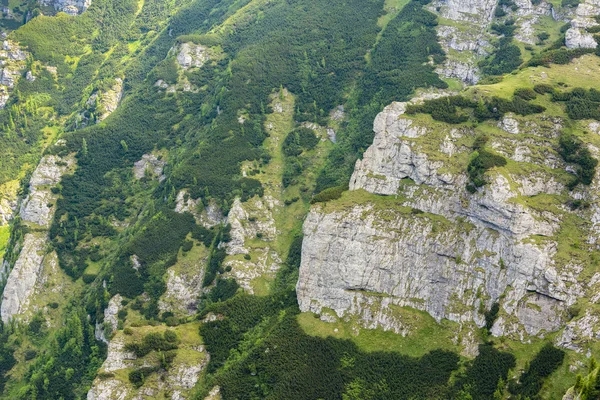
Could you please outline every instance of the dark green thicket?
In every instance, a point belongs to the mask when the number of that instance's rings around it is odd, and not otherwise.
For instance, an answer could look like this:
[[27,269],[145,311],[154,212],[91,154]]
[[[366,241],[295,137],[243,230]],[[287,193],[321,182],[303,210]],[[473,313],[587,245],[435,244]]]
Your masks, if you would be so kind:
[[284,169],[282,177],[282,183],[284,187],[297,183],[295,179],[303,173],[307,160],[301,156],[304,152],[312,149],[318,144],[319,139],[311,129],[301,127],[289,133],[284,140],[282,146],[282,151],[285,156],[285,160]]
[[473,193],[476,191],[476,188],[484,186],[487,182],[484,175],[486,171],[492,168],[505,166],[507,162],[505,158],[501,156],[484,149],[475,152],[473,157],[467,167],[467,173],[471,182],[467,186],[467,190]]
[[348,184],[339,186],[327,188],[315,195],[311,201],[313,203],[325,202],[338,199],[342,196],[343,192],[348,190]]
[[498,389],[502,382],[506,382],[509,369],[515,368],[515,357],[509,353],[499,351],[489,344],[483,344],[479,346],[479,355],[473,360],[467,364],[467,368],[465,374],[457,378],[452,398],[459,399],[470,398],[474,400],[487,400],[497,398],[494,394]]
[[538,66],[543,65],[547,66],[551,64],[567,64],[574,59],[580,57],[585,54],[594,53],[594,49],[587,49],[583,48],[575,49],[559,48],[557,49],[550,49],[532,57],[531,60],[528,61],[527,66]]
[[515,45],[512,41],[512,37],[511,36],[500,39],[497,45],[496,50],[491,56],[480,63],[480,67],[483,72],[488,75],[500,75],[509,73],[518,68],[523,61],[521,57],[521,52],[518,46]]
[[74,400],[85,396],[105,356],[105,348],[95,340],[93,326],[88,323],[85,313],[74,310],[68,314],[65,326],[59,329],[52,340],[52,344],[47,351],[39,355],[26,374],[25,379],[26,383],[19,392],[22,399],[65,399]]
[[125,345],[125,350],[132,352],[138,357],[143,357],[153,351],[168,351],[178,348],[177,337],[173,336],[174,332],[167,329],[163,334],[157,332],[153,332],[146,334],[140,343],[136,342],[130,342]]
[[408,105],[406,112],[407,114],[426,113],[431,115],[433,119],[452,124],[458,124],[473,120],[481,122],[490,119],[500,119],[507,113],[512,112],[523,116],[527,115],[540,113],[544,111],[545,107],[531,103],[527,100],[535,99],[536,93],[530,89],[517,89],[512,100],[507,100],[502,98],[496,97],[481,99],[477,102],[461,96],[454,96],[444,97],[437,99],[428,100],[419,105]]
[[595,169],[599,161],[593,157],[590,152],[576,136],[568,133],[562,133],[559,139],[559,147],[558,152],[564,160],[574,166],[576,174],[568,185],[570,190],[574,189],[577,184],[582,183],[585,185],[590,185],[595,175]]
[[[11,329],[6,326],[0,321],[0,392],[2,392],[9,378],[5,375],[17,362],[13,354],[15,349],[13,347],[8,341],[9,337],[12,332]],[[27,352],[25,356],[27,359]]]
[[460,109],[467,108],[473,109],[477,107],[477,103],[462,96],[450,96],[426,101],[421,105],[409,105],[406,110],[406,114],[425,113],[430,114],[433,119],[452,124],[456,124],[465,122],[469,119],[469,115],[465,113],[459,113]]
[[486,312],[484,316],[485,318],[485,327],[487,331],[491,330],[497,318],[499,310],[500,310],[499,304],[498,302],[494,302],[491,307],[489,311]]
[[593,119],[600,120],[600,91],[592,88],[588,90],[581,88],[575,88],[570,91],[560,91],[559,89],[555,89],[552,93],[552,101],[559,102],[564,102],[568,116],[572,119],[576,120],[585,119]]
[[371,52],[371,60],[349,99],[347,108],[350,112],[347,124],[338,134],[338,144],[331,152],[317,180],[316,193],[330,187],[344,185],[349,179],[355,162],[372,142],[373,138],[372,125],[374,118],[384,107],[394,100],[398,101],[407,100],[417,87],[433,87],[444,88],[448,86],[434,72],[435,67],[428,63],[431,57],[438,63],[443,62],[444,54],[437,40],[435,27],[437,23],[436,16],[423,8],[428,0],[412,0],[402,10],[388,25],[377,44]]
[[519,379],[518,383],[509,385],[510,392],[523,398],[536,399],[540,399],[539,394],[546,378],[562,365],[565,355],[564,351],[555,347],[551,344],[546,344],[529,364],[529,366],[523,373]]
[[[208,367],[210,381],[220,386],[223,397],[242,399],[262,398],[269,399],[341,398],[343,394],[357,398],[408,399],[443,398],[447,392],[447,383],[450,375],[458,366],[458,356],[450,352],[434,351],[418,359],[391,353],[364,353],[348,340],[323,339],[306,335],[295,320],[298,310],[292,285],[282,284],[287,281],[286,276],[294,276],[300,263],[301,236],[291,244],[287,259],[277,279],[275,293],[267,297],[259,297],[240,294],[224,302],[211,304],[203,311],[202,315],[212,312],[223,316],[222,320],[203,323],[199,329],[211,358]],[[231,357],[238,361],[230,361],[227,370],[219,369]],[[371,393],[375,397],[364,397]]]
[[525,100],[534,100],[537,96],[537,92],[532,89],[528,88],[516,88],[513,95],[521,98]]
[[[135,233],[131,240],[124,245],[121,253],[113,268],[113,277],[111,287],[112,292],[121,294],[132,299],[146,290],[151,298],[157,300],[166,288],[161,279],[167,268],[173,265],[177,259],[177,254],[186,237],[194,228],[194,220],[190,214],[179,214],[169,210],[164,210],[154,216],[144,224],[142,229]],[[140,266],[137,270],[133,268],[132,261],[133,256],[137,257]]]

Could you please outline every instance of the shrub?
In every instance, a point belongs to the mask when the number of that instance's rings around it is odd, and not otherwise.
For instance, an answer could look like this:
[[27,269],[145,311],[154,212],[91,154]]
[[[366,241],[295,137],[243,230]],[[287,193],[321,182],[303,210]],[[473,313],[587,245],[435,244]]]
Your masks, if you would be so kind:
[[152,351],[166,351],[170,350],[177,349],[177,345],[175,342],[171,342],[167,341],[165,336],[157,332],[152,332],[145,335],[141,343],[134,342],[125,344],[125,349],[134,353],[138,357],[143,357]]
[[483,72],[488,75],[501,75],[507,73],[509,73],[519,67],[522,61],[520,48],[512,43],[512,40],[509,36],[504,38],[500,39],[496,52],[491,56],[479,64]]
[[326,189],[319,193],[315,195],[311,201],[311,204],[339,199],[344,191],[348,190],[348,188],[345,184],[344,186],[339,186]]
[[165,340],[170,343],[177,343],[178,339],[177,334],[172,330],[167,329],[166,331],[165,329],[164,336]]
[[484,316],[485,318],[485,326],[486,330],[490,331],[493,325],[494,324],[500,309],[499,304],[498,302],[494,302],[491,307],[489,311],[486,312]]
[[188,252],[192,249],[193,245],[193,242],[189,240],[185,240],[182,245],[182,251],[184,252]]
[[37,351],[33,349],[29,349],[24,352],[24,357],[25,361],[28,361],[34,359],[37,355]]
[[300,155],[304,151],[311,150],[319,143],[319,139],[312,130],[304,127],[301,127],[289,133],[284,140],[282,146],[282,151],[287,157]]
[[158,369],[155,367],[144,367],[142,368],[136,369],[130,372],[128,376],[130,382],[137,388],[141,387],[144,383],[146,378]]
[[514,92],[514,96],[520,97],[521,98],[525,100],[532,100],[536,98],[537,97],[537,93],[532,89],[528,88],[517,88]]
[[583,183],[585,185],[590,185],[595,175],[595,171],[598,161],[592,156],[590,152],[576,136],[564,132],[559,138],[559,147],[558,152],[565,162],[576,165],[575,166],[577,177],[568,185],[571,190],[579,183]]
[[467,168],[467,172],[471,182],[476,187],[481,187],[487,183],[484,176],[485,172],[490,169],[496,167],[501,167],[506,165],[506,160],[502,156],[494,154],[486,150],[483,149],[475,153],[475,155],[470,162]]
[[515,367],[515,357],[509,353],[499,351],[489,344],[483,344],[479,346],[479,354],[473,361],[467,364],[467,369],[464,376],[459,378],[456,382],[454,389],[456,395],[448,398],[460,399],[487,400],[497,398],[494,394],[498,387],[501,381],[506,381],[509,370]]
[[89,284],[93,282],[96,278],[97,275],[96,274],[92,274],[86,273],[82,275],[82,279],[84,283]]
[[230,278],[226,279],[218,278],[215,287],[211,289],[210,293],[207,295],[208,299],[213,302],[217,302],[224,301],[234,296],[238,290],[239,286],[235,279]]
[[554,89],[552,86],[553,85],[545,84],[536,84],[533,89],[536,93],[540,94],[553,93]]

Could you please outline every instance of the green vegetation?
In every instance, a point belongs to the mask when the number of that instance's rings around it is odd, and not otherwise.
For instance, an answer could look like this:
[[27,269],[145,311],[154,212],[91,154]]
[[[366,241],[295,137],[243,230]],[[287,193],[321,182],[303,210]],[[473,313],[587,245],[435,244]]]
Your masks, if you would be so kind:
[[565,355],[564,351],[556,348],[550,344],[546,344],[539,352],[529,365],[528,369],[524,371],[519,380],[518,384],[509,386],[510,392],[523,398],[535,399],[540,397],[537,396],[541,389],[545,379],[551,375],[563,362]]
[[[44,285],[61,289],[36,301],[27,326],[0,326],[0,388],[9,399],[77,399],[85,396],[106,353],[105,345],[94,338],[94,325],[104,326],[106,337],[126,338],[126,349],[135,353],[140,362],[115,374],[128,387],[139,388],[162,378],[193,345],[205,344],[211,359],[194,395],[198,399],[219,384],[223,398],[291,398],[392,399],[415,398],[485,399],[512,394],[537,398],[563,358],[555,348],[543,349],[517,380],[519,360],[495,343],[481,344],[478,356],[470,361],[457,355],[464,342],[455,324],[407,307],[389,307],[413,332],[406,338],[380,329],[362,330],[354,319],[326,324],[311,314],[299,313],[295,291],[302,245],[301,224],[311,202],[320,208],[339,210],[367,201],[391,219],[399,215],[430,219],[448,232],[455,222],[403,205],[401,195],[383,198],[360,191],[348,192],[347,182],[356,160],[371,143],[373,117],[392,101],[409,99],[418,88],[448,88],[434,71],[446,59],[436,33],[437,16],[427,10],[428,0],[351,0],[340,3],[321,0],[268,1],[232,0],[95,0],[83,16],[38,16],[12,34],[32,55],[25,63],[37,79],[20,79],[5,110],[0,111],[0,191],[25,192],[25,183],[41,154],[75,155],[78,167],[51,191],[59,197],[46,251],[57,254],[60,267]],[[488,135],[507,112],[524,117],[557,110],[573,120],[598,118],[600,84],[589,81],[586,70],[597,71],[597,61],[589,61],[588,51],[552,48],[532,58],[529,70],[497,78],[460,95],[431,100],[407,108],[408,117],[438,127],[447,122],[459,130],[477,131],[471,154],[449,156],[470,177],[469,191],[486,184],[486,172],[495,167],[507,175],[523,165],[504,159],[507,149],[486,146]],[[249,254],[227,255],[231,227],[208,214],[226,214],[238,197],[247,211],[263,195],[275,222],[274,240],[260,232],[248,241]],[[487,75],[509,74],[528,59],[511,38],[517,25],[506,15],[515,3],[501,0],[492,29],[499,37],[493,53],[480,65]],[[576,170],[575,184],[590,184],[597,162],[577,135],[578,123],[569,120],[558,142],[560,155]],[[172,272],[185,281],[192,267],[204,273],[183,311],[165,311],[164,304]],[[576,258],[587,266],[591,263],[579,234],[584,218],[569,217],[558,235],[572,237],[559,242],[557,260]],[[13,266],[24,233],[43,234],[15,219],[11,228],[0,228],[0,254]],[[209,57],[201,68],[182,69],[177,63],[178,45],[190,42],[204,46]],[[111,89],[122,78],[124,98],[116,111],[100,122],[105,106],[89,98]],[[139,180],[132,175],[133,165],[148,153],[167,163],[160,178],[149,172]],[[254,263],[270,271],[249,282],[256,295],[248,295],[233,278],[241,268]],[[104,318],[104,311],[113,295],[123,295],[115,332]],[[557,207],[557,200],[533,196],[516,199],[529,205]],[[567,74],[560,68],[575,59],[582,64],[581,75]],[[486,330],[490,329],[500,311],[496,302],[485,315]],[[414,139],[419,146],[430,146],[438,132],[432,128],[430,137]],[[541,82],[529,78],[529,71],[543,71],[549,78]],[[337,144],[326,141],[325,128],[336,128]],[[338,105],[346,107],[343,119],[329,118]],[[586,203],[561,199],[582,214]],[[457,144],[468,149],[474,135],[466,134]],[[276,269],[286,249],[289,253],[276,278]],[[541,42],[555,40],[554,33],[538,36]],[[554,136],[539,147],[556,146]],[[254,215],[244,222],[261,225]],[[582,379],[578,388],[592,387]],[[24,1],[21,11],[33,5]],[[160,80],[170,88],[154,85]]]
[[177,335],[171,330],[165,330],[162,336],[160,333],[154,332],[149,333],[143,338],[141,343],[134,342],[125,344],[126,350],[134,353],[137,357],[143,357],[152,351],[167,351],[177,349]]
[[600,368],[598,364],[594,358],[592,358],[588,369],[589,373],[585,376],[578,375],[576,382],[573,388],[572,387],[573,394],[578,395],[581,400],[590,400],[598,398],[600,395]]
[[355,162],[372,142],[372,122],[382,107],[393,101],[407,100],[416,88],[423,87],[447,88],[447,84],[434,73],[434,66],[428,63],[431,57],[436,64],[444,61],[443,51],[437,41],[435,27],[437,23],[435,15],[423,9],[423,5],[427,4],[428,0],[413,0],[406,5],[388,25],[370,54],[370,61],[347,102],[350,113],[347,124],[338,134],[338,144],[331,152],[317,180],[316,193],[330,187],[347,184]]
[[348,185],[344,185],[340,186],[328,188],[315,195],[311,201],[311,203],[327,202],[327,201],[339,199],[344,191],[348,190]]
[[[485,172],[490,169],[496,167],[501,167],[506,165],[506,159],[503,157],[486,150],[481,150],[475,152],[467,168],[467,172],[472,185],[475,188],[481,187],[487,183],[484,176]],[[473,192],[477,189],[472,189],[470,185],[466,188],[471,192]]]
[[509,73],[519,67],[523,61],[521,57],[521,51],[518,46],[512,43],[512,37],[501,38],[493,55],[493,56],[481,63],[480,66],[483,72],[489,75],[500,75]]
[[499,351],[489,344],[483,344],[479,346],[479,355],[469,364],[465,373],[458,378],[454,388],[455,392],[453,398],[460,399],[470,398],[474,400],[500,399],[504,397],[503,393],[509,370],[515,367],[515,357],[509,353]]
[[582,143],[578,138],[571,134],[563,133],[559,139],[559,147],[558,151],[565,161],[575,165],[576,175],[568,185],[571,190],[579,183],[583,183],[585,185],[590,185],[595,174],[595,169],[599,161],[593,157],[590,152]]
[[282,183],[285,188],[298,182],[294,179],[303,173],[306,162],[302,157],[300,157],[303,152],[311,150],[318,144],[319,139],[311,129],[305,128],[298,128],[287,135],[282,145],[282,153],[286,156],[284,169],[282,179]]

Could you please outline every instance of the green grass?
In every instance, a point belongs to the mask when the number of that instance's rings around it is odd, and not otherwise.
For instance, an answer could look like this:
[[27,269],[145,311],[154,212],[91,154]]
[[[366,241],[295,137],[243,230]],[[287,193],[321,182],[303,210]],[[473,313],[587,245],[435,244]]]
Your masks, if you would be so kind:
[[6,225],[8,226],[0,226],[0,260],[1,260],[5,253],[8,243],[10,236],[10,226]]
[[600,89],[600,81],[596,78],[600,70],[600,57],[593,55],[585,55],[565,65],[552,64],[550,67],[538,66],[540,67],[531,67],[517,71],[516,74],[509,74],[505,76],[502,82],[491,85],[479,85],[472,87],[467,90],[468,93],[478,92],[490,96],[497,96],[510,99],[517,88],[532,88],[536,84],[542,83],[556,86],[560,81],[572,88],[577,87]]
[[436,349],[444,349],[460,353],[460,347],[452,342],[453,337],[457,335],[459,325],[444,319],[439,325],[428,313],[411,308],[394,306],[393,311],[404,327],[408,327],[410,332],[405,336],[389,331],[385,331],[381,328],[373,329],[362,328],[356,320],[350,321],[324,322],[311,313],[302,313],[298,315],[297,319],[304,332],[310,335],[324,338],[329,337],[351,340],[362,350],[367,352],[390,351],[414,357],[420,357],[429,352]]

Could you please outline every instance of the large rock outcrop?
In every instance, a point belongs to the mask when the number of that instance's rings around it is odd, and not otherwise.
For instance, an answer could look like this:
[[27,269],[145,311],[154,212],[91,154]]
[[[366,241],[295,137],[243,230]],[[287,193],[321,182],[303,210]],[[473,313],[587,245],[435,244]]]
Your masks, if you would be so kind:
[[36,292],[36,287],[43,273],[43,266],[46,259],[55,264],[57,262],[55,253],[48,253],[46,247],[48,239],[47,233],[54,215],[55,209],[54,205],[59,195],[51,190],[60,182],[63,175],[71,171],[75,164],[73,156],[61,157],[49,155],[43,157],[32,175],[29,184],[29,193],[22,203],[19,212],[22,221],[29,226],[31,233],[27,233],[20,248],[18,257],[8,276],[2,299],[0,310],[2,321],[6,323],[11,319],[28,311],[31,298]]
[[[558,330],[566,320],[568,307],[584,294],[588,284],[576,280],[582,269],[581,265],[555,263],[557,244],[554,238],[560,228],[560,216],[527,206],[520,199],[541,194],[559,194],[564,188],[552,176],[541,173],[516,175],[501,173],[491,174],[489,185],[473,194],[466,191],[465,165],[454,165],[461,160],[467,160],[470,149],[464,145],[466,138],[475,136],[475,132],[469,127],[456,128],[443,124],[425,124],[404,115],[405,103],[393,103],[377,116],[374,125],[375,136],[373,144],[357,162],[348,193],[342,199],[329,204],[313,206],[305,222],[300,277],[296,287],[301,310],[329,314],[321,318],[341,317],[359,315],[364,325],[404,332],[395,314],[396,306],[408,306],[426,311],[438,320],[447,319],[461,323],[484,325],[483,312],[495,302],[500,303],[501,313],[491,332],[496,335],[510,335],[519,338]],[[555,136],[561,122],[547,116],[546,121],[520,120],[515,123],[542,137]],[[492,147],[509,157],[523,159],[519,141],[507,138],[492,142]],[[526,161],[545,164],[554,168],[559,161],[549,154],[531,154]]]
[[571,28],[569,28],[565,34],[565,45],[569,48],[597,48],[597,43],[592,34],[588,33],[587,29],[598,26],[599,24],[595,18],[596,16],[600,15],[600,0],[585,0],[578,5],[575,18],[571,22]]
[[27,234],[25,236],[19,257],[10,273],[5,287],[3,293],[2,303],[0,309],[0,314],[3,322],[6,323],[14,316],[23,312],[28,306],[39,276],[41,272],[46,250],[45,248],[46,240],[45,235],[33,234]]
[[136,358],[135,354],[126,351],[126,343],[138,340],[146,333],[143,328],[141,333],[134,332],[134,336],[128,336],[119,330],[108,345],[108,353],[107,358],[100,369],[100,371],[87,395],[87,400],[141,399],[160,399],[183,400],[191,397],[191,390],[198,381],[204,368],[210,359],[203,346],[197,343],[201,342],[199,337],[183,337],[179,331],[181,340],[172,363],[166,370],[162,369],[145,377],[145,380],[141,387],[134,387],[127,378],[128,372],[133,368],[148,367],[156,364],[157,356],[153,353],[142,358]]
[[57,11],[61,11],[73,16],[77,15],[85,11],[91,4],[93,0],[38,0],[41,5],[52,7]]
[[27,58],[28,54],[20,48],[19,44],[11,40],[4,40],[0,52],[0,109],[3,109],[6,105],[13,90],[21,76],[22,72],[25,67],[25,61]]
[[435,1],[429,6],[430,11],[437,13],[442,17],[438,26],[438,39],[447,55],[445,63],[437,69],[437,73],[444,77],[451,78],[456,78],[468,84],[474,84],[481,78],[476,64],[486,52],[489,45],[490,36],[487,30],[492,21],[497,0],[471,0],[467,1],[453,0],[446,1]]
[[60,182],[61,178],[67,171],[71,171],[74,165],[74,161],[73,157],[62,158],[52,155],[48,155],[43,157],[34,172],[30,180],[29,187],[29,193],[21,205],[20,210],[20,215],[23,220],[37,225],[48,230],[54,214],[54,203],[59,195],[52,192],[52,187]]

